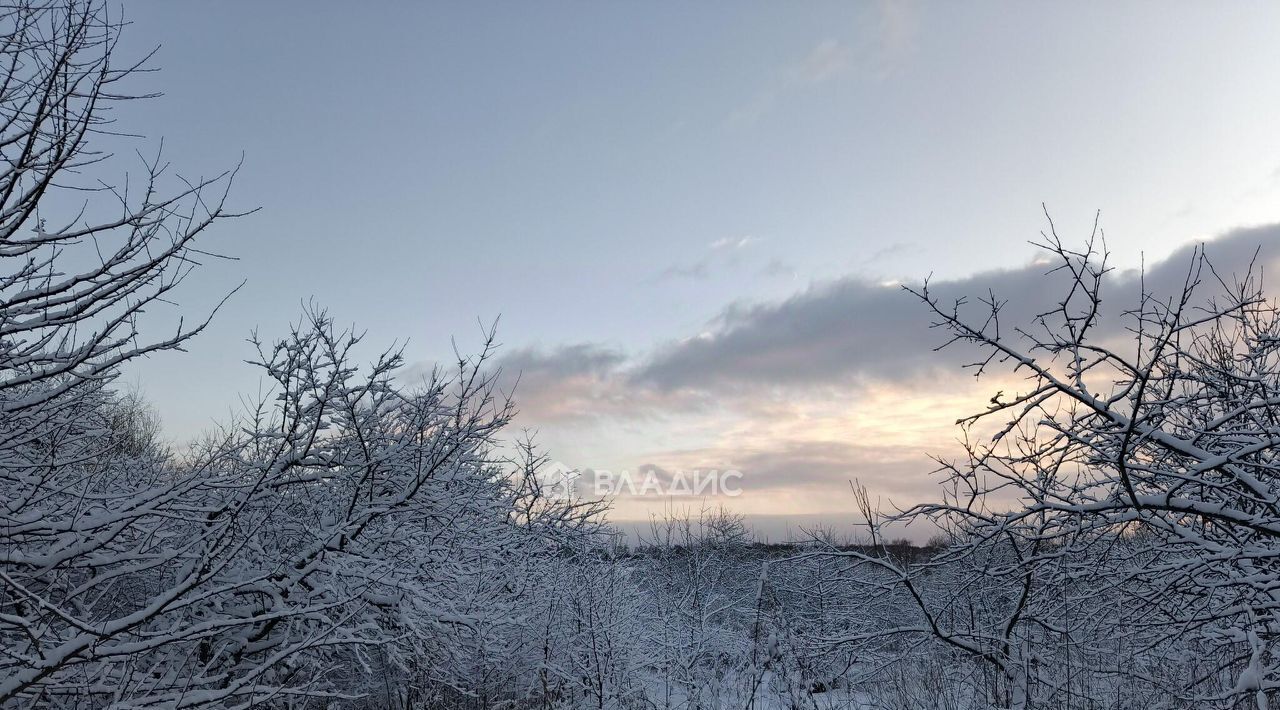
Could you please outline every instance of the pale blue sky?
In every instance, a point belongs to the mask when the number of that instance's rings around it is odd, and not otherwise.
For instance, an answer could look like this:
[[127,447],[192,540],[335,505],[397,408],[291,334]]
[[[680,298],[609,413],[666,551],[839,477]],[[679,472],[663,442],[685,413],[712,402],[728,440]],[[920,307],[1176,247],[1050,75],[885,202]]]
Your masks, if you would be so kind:
[[[961,278],[986,269],[1023,267],[1036,255],[1026,244],[1044,225],[1040,202],[1047,202],[1063,233],[1083,237],[1099,208],[1118,263],[1160,259],[1181,245],[1241,226],[1280,221],[1280,6],[1272,4],[1034,3],[212,3],[126,0],[126,53],[159,43],[158,72],[138,82],[167,96],[120,110],[122,127],[165,141],[168,157],[186,174],[212,173],[246,156],[235,194],[238,205],[262,211],[213,231],[207,245],[241,261],[214,265],[193,281],[184,302],[194,312],[243,278],[249,282],[189,354],[158,357],[136,377],[179,439],[195,433],[257,386],[242,339],[253,326],[278,334],[312,296],[339,318],[368,329],[370,342],[409,341],[409,359],[426,362],[448,353],[450,336],[474,344],[479,320],[502,316],[501,339],[512,350],[547,353],[575,343],[612,353],[628,373],[687,338],[723,327],[731,304],[769,304],[837,280]],[[580,456],[631,461],[715,430],[725,422],[713,416],[690,428],[691,409],[605,427],[598,412],[590,428],[541,421],[553,446]]]

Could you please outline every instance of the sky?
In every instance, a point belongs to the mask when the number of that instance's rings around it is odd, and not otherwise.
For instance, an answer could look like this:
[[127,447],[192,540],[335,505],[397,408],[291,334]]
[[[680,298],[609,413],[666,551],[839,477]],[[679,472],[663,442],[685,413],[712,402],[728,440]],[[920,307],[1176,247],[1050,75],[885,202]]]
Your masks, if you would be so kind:
[[[911,503],[935,494],[929,454],[955,450],[954,419],[982,406],[998,383],[972,381],[938,345],[925,311],[896,285],[929,277],[949,294],[1000,286],[1021,302],[1044,295],[1042,253],[1032,245],[1050,215],[1067,243],[1084,241],[1099,214],[1114,265],[1169,274],[1185,267],[1188,245],[1207,240],[1226,260],[1243,258],[1280,235],[1280,94],[1280,6],[1272,4],[1112,3],[488,3],[172,2],[125,0],[122,56],[160,48],[136,88],[165,95],[117,107],[118,127],[144,137],[112,145],[123,173],[134,151],[157,149],[185,176],[212,175],[240,163],[231,206],[258,211],[212,229],[203,246],[237,260],[212,260],[185,285],[180,310],[197,315],[244,282],[188,352],[162,354],[130,369],[125,380],[153,402],[175,442],[227,421],[261,390],[246,337],[281,335],[311,301],[366,332],[367,344],[404,346],[409,377],[480,342],[482,327],[497,320],[503,372],[520,374],[517,427],[533,430],[552,458],[578,470],[741,470],[743,495],[712,501],[774,525],[848,517],[853,477],[884,501]],[[640,519],[673,500],[618,500],[614,517]]]

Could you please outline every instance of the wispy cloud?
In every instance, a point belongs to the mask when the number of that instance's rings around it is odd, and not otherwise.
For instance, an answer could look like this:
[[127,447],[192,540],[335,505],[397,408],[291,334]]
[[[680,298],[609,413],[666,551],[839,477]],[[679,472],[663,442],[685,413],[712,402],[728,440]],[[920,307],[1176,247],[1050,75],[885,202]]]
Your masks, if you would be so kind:
[[780,69],[750,100],[733,110],[728,119],[730,125],[740,126],[752,124],[773,108],[783,96],[795,90],[814,87],[838,77],[850,68],[850,49],[838,40],[829,37],[821,40],[801,59]]
[[753,243],[759,241],[757,238],[750,236],[742,236],[740,237],[723,237],[710,243],[709,248],[715,251],[730,251],[744,248]]
[[716,266],[738,266],[742,261],[741,252],[761,240],[752,236],[721,237],[709,244],[705,253],[693,262],[670,265],[649,280],[654,283],[678,279],[704,280],[710,277]]
[[827,38],[818,43],[805,58],[788,69],[787,84],[820,84],[849,70],[851,62],[851,53],[850,48],[835,39]]
[[894,73],[914,49],[918,13],[910,0],[880,0],[860,14],[848,40],[829,37],[818,40],[803,56],[779,69],[752,98],[731,112],[728,121],[731,126],[751,125],[770,111],[790,93],[815,87],[853,73],[875,79],[882,79]]
[[877,0],[874,30],[864,45],[870,47],[871,51],[864,56],[865,65],[882,78],[896,71],[906,59],[915,49],[919,21],[917,4],[912,0]]

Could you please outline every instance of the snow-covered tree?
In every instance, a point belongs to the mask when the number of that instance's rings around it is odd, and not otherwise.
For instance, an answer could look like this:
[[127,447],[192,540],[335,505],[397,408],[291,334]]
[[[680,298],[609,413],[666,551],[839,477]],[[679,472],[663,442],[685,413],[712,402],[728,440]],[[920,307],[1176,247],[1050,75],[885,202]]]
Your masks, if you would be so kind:
[[1162,295],[1144,287],[1125,311],[1108,311],[1106,255],[1093,240],[1081,251],[1068,250],[1051,231],[1042,246],[1058,257],[1053,278],[1065,277],[1063,299],[1029,323],[1006,323],[999,295],[987,295],[976,309],[964,302],[942,303],[926,286],[914,291],[954,343],[980,353],[971,366],[979,376],[1002,366],[1027,378],[1018,392],[961,422],[969,455],[960,462],[942,461],[949,482],[945,499],[887,517],[889,523],[926,519],[946,530],[949,544],[928,560],[909,562],[863,551],[832,552],[854,563],[845,579],[853,587],[894,589],[907,614],[872,613],[828,640],[886,664],[900,662],[910,648],[926,645],[974,665],[966,680],[976,701],[1003,707],[1165,707],[1269,707],[1280,681],[1277,591],[1280,587],[1280,486],[1274,473],[1280,438],[1280,308],[1264,294],[1259,270],[1220,275],[1202,249],[1196,252],[1181,289]]
[[351,359],[359,338],[312,309],[284,339],[258,342],[257,366],[272,388],[258,405],[192,450],[173,453],[157,440],[155,421],[137,399],[112,391],[119,366],[148,353],[179,348],[207,324],[177,325],[156,340],[146,337],[183,280],[205,255],[194,240],[221,217],[230,175],[184,183],[165,195],[163,163],[147,162],[144,182],[83,192],[76,181],[103,166],[89,139],[106,128],[106,105],[128,97],[119,84],[140,67],[112,62],[120,24],[99,2],[32,2],[0,10],[4,82],[0,82],[0,438],[0,704],[60,707],[415,706],[486,693],[470,652],[483,646],[493,668],[513,668],[532,628],[548,561],[595,535],[598,504],[548,499],[537,485],[538,458],[509,462],[495,439],[511,417],[511,402],[496,390],[491,338],[478,356],[435,371],[415,388],[396,381],[401,355],[388,351],[364,368]]

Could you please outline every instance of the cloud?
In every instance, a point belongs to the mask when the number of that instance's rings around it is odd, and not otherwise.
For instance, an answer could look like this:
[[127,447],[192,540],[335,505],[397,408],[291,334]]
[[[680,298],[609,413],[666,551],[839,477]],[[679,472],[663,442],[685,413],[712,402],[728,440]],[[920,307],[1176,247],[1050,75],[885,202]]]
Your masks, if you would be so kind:
[[722,388],[735,385],[786,384],[823,381],[855,373],[892,377],[906,368],[913,370],[928,357],[921,356],[931,343],[923,311],[899,290],[856,279],[844,279],[833,283],[816,286],[781,303],[731,307],[719,314],[710,331],[663,347],[633,375],[635,383],[665,389],[688,388]]
[[751,236],[743,236],[741,237],[723,237],[712,242],[708,247],[714,251],[730,251],[742,249],[759,240]]
[[[597,344],[579,343],[550,349],[526,348],[506,352],[499,360],[507,383],[514,387],[520,409],[535,420],[579,420],[606,417],[658,417],[728,406],[757,408],[777,399],[801,398],[806,391],[847,392],[879,382],[902,386],[960,375],[960,367],[975,353],[955,347],[937,351],[945,336],[930,326],[932,316],[924,304],[901,287],[850,277],[812,286],[780,302],[729,306],[711,320],[703,332],[661,346],[649,353],[629,353]],[[974,300],[991,292],[1004,303],[1001,318],[1006,326],[1029,325],[1037,315],[1051,309],[1068,286],[1064,272],[1046,273],[1054,266],[1043,254],[1021,268],[991,271],[929,285],[932,293],[944,304],[963,298],[970,300],[962,311],[978,317],[986,307]],[[1108,317],[1099,324],[1098,337],[1124,335],[1120,312],[1136,304],[1141,283],[1156,294],[1174,295],[1182,288],[1195,246],[1188,245],[1142,271],[1135,269],[1111,273],[1103,294]],[[1221,275],[1244,272],[1261,244],[1260,267],[1280,259],[1280,225],[1237,230],[1206,244],[1209,258]],[[1217,285],[1205,284],[1206,295]]]
[[549,351],[534,347],[514,350],[505,354],[502,359],[502,367],[516,369],[526,381],[526,386],[537,386],[548,381],[556,381],[565,377],[575,377],[608,371],[626,359],[620,351],[595,344],[576,344],[562,346]]
[[[816,285],[779,302],[730,306],[710,320],[704,332],[643,353],[592,343],[510,350],[500,356],[504,388],[513,387],[522,425],[539,428],[541,441],[553,441],[552,455],[576,468],[651,470],[666,481],[673,470],[739,470],[743,495],[725,503],[747,514],[849,511],[848,480],[854,477],[895,503],[905,505],[937,496],[929,454],[957,456],[955,418],[983,410],[994,391],[1016,392],[1021,383],[1015,374],[997,371],[979,381],[963,374],[960,365],[974,358],[952,349],[936,352],[945,336],[929,327],[930,316],[923,304],[900,288],[851,277]],[[1065,278],[1042,253],[1023,266],[931,283],[931,291],[943,302],[993,293],[1004,302],[1003,323],[1025,325],[1064,294]],[[1098,337],[1127,339],[1119,313],[1136,304],[1141,286],[1156,294],[1177,294],[1186,278],[1194,247],[1186,246],[1144,269],[1112,272],[1103,293],[1104,309],[1112,315],[1100,323]],[[1232,231],[1205,246],[1212,264],[1225,279],[1246,269],[1262,246],[1256,267],[1270,271],[1280,257],[1280,224]],[[615,510],[620,518],[644,519],[671,500],[620,500]],[[976,316],[983,306],[970,302]],[[1217,285],[1206,283],[1206,297]]]
[[649,283],[659,283],[676,279],[704,280],[710,277],[714,269],[720,266],[738,266],[742,261],[742,251],[761,240],[751,236],[739,236],[737,237],[722,237],[710,243],[707,248],[707,253],[695,261],[685,264],[677,264],[667,267],[651,279]]
[[[905,381],[963,361],[964,352],[934,350],[940,343],[940,333],[929,328],[930,314],[919,300],[899,287],[850,277],[814,286],[779,303],[731,306],[718,314],[706,332],[662,347],[629,375],[636,386],[667,390],[692,389],[725,392],[766,386],[829,385],[869,379]],[[996,270],[930,285],[931,292],[943,303],[985,296],[989,291],[1005,303],[1001,321],[1009,325],[1029,325],[1037,315],[1051,309],[1068,288],[1066,272],[1045,273],[1050,267],[1038,260],[1018,269]],[[1141,283],[1156,294],[1177,294],[1186,277],[1194,246],[1186,246],[1142,272],[1136,269],[1112,273],[1103,293],[1112,317],[1103,322],[1100,335],[1120,333],[1123,325],[1118,313],[1136,304]],[[1243,272],[1261,244],[1263,264],[1280,257],[1280,225],[1238,230],[1209,243],[1206,251],[1220,274]],[[984,307],[971,299],[967,311],[978,316]]]
[[558,419],[577,411],[612,410],[621,393],[610,387],[611,374],[626,359],[620,351],[594,344],[571,344],[548,350],[532,347],[504,352],[499,361],[504,389],[516,391],[519,405],[530,417],[539,420]]
[[615,417],[645,417],[659,410],[672,409],[695,412],[702,406],[697,393],[668,393],[648,388],[631,387],[623,376],[627,359],[621,351],[597,344],[579,343],[549,349],[530,347],[506,351],[498,360],[503,390],[513,394],[525,421],[537,423]]

